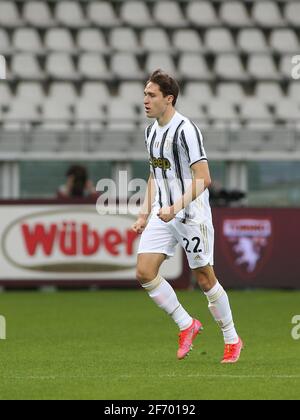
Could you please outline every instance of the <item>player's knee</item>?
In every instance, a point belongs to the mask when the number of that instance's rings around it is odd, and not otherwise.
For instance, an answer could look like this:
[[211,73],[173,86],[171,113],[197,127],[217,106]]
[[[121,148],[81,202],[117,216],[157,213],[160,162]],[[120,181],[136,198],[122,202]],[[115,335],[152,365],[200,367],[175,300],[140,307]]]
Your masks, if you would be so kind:
[[203,267],[196,270],[194,270],[195,276],[198,284],[201,289],[205,292],[207,292],[213,288],[217,281],[216,277],[215,277],[214,273],[207,269],[207,267]]
[[138,267],[136,273],[136,278],[140,284],[143,284],[151,282],[157,275],[157,274],[151,272],[151,271],[141,268]]

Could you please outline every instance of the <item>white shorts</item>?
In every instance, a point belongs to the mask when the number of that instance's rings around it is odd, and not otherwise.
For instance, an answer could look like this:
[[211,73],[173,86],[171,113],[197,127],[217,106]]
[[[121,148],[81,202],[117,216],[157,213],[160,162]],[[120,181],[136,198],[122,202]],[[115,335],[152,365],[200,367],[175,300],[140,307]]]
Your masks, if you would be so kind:
[[138,254],[149,253],[159,253],[164,254],[169,258],[174,256],[176,247],[179,243],[183,248],[187,256],[188,262],[191,269],[195,269],[209,265],[214,265],[214,229],[212,223],[197,225],[193,225],[183,224],[180,220],[175,218],[171,222],[166,223],[161,220],[153,213],[146,228],[142,234],[138,250]]

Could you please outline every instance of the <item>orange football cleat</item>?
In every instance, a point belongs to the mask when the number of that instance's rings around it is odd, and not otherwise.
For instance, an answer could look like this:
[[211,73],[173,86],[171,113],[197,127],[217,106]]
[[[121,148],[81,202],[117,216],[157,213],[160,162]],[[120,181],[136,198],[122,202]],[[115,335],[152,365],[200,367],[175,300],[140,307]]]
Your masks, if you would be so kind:
[[230,364],[235,363],[239,360],[241,352],[242,351],[244,346],[242,341],[239,337],[239,340],[237,344],[226,344],[225,347],[224,356],[222,361],[220,362],[223,364]]
[[179,337],[179,348],[177,354],[177,358],[181,360],[185,358],[193,348],[193,342],[196,337],[203,329],[203,327],[200,321],[194,319],[192,324],[189,328],[185,330],[180,332]]

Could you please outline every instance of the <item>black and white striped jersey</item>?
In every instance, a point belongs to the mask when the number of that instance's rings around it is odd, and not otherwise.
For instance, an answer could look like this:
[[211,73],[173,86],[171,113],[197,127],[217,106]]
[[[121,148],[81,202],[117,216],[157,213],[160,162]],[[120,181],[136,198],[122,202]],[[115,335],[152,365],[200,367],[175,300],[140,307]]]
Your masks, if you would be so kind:
[[[173,205],[176,201],[180,199],[190,186],[192,182],[193,176],[191,166],[197,162],[203,161],[207,161],[207,158],[203,143],[203,138],[200,129],[191,121],[179,113],[177,111],[171,121],[164,127],[159,126],[157,121],[146,128],[145,135],[145,141],[150,160],[150,170],[154,177],[156,185],[156,195],[153,207],[153,211],[158,211],[161,207]],[[176,217],[189,224],[196,224],[211,220],[211,211],[209,201],[209,193],[206,189],[205,192],[178,214]]]

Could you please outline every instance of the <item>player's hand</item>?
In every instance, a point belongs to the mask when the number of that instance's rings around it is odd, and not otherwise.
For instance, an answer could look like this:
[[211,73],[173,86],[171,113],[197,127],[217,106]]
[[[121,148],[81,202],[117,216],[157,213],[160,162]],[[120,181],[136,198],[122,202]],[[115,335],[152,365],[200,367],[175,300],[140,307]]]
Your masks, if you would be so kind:
[[135,223],[132,227],[132,230],[136,233],[141,234],[145,230],[147,223],[147,219],[144,217],[139,217]]
[[172,207],[162,207],[157,215],[159,218],[161,220],[166,223],[167,223],[174,219],[176,215],[175,216],[174,208]]

